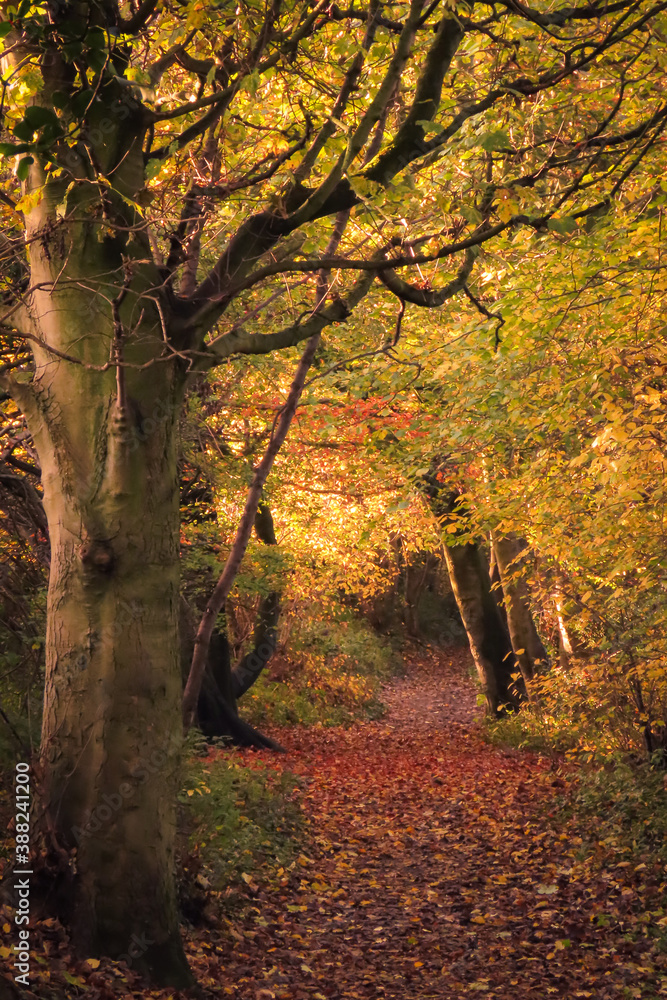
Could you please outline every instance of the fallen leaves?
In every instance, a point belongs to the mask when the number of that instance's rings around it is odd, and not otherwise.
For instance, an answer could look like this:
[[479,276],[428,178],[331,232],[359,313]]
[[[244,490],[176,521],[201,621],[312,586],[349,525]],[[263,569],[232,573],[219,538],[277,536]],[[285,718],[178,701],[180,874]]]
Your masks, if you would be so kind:
[[[236,895],[244,905],[188,935],[187,946],[192,968],[207,994],[244,1000],[404,1000],[461,1000],[467,996],[488,1000],[591,997],[595,1000],[654,1000],[667,995],[665,954],[658,945],[665,936],[664,877],[650,860],[627,856],[564,816],[570,776],[554,774],[553,762],[528,754],[504,753],[485,744],[473,721],[474,699],[461,658],[434,658],[413,668],[388,694],[393,709],[387,718],[348,729],[281,730],[286,755],[262,755],[263,764],[299,775],[307,837],[290,866],[242,873]],[[176,993],[144,991],[129,971],[106,961],[73,962],[61,930],[44,928],[49,982],[71,997],[80,996],[79,982],[98,989],[100,997],[177,997]],[[259,757],[249,752],[243,756],[250,767]]]
[[[554,775],[552,762],[528,754],[504,753],[486,746],[472,720],[474,701],[459,664],[429,663],[393,687],[390,718],[345,730],[280,731],[280,739],[289,754],[273,765],[295,771],[303,781],[302,807],[308,819],[310,844],[282,885],[264,884],[258,901],[267,922],[266,938],[259,941],[252,970],[241,964],[233,942],[222,943],[222,965],[234,980],[230,995],[245,998],[267,988],[284,998],[312,997],[313,986],[325,998],[412,997],[457,1000],[466,995],[488,998],[592,995],[597,999],[632,997],[638,978],[646,981],[646,997],[662,995],[664,964],[646,927],[642,864],[633,867],[603,844],[586,853],[575,821],[563,819],[569,777]],[[311,972],[306,978],[301,965],[305,959]],[[456,701],[453,713],[443,702]]]

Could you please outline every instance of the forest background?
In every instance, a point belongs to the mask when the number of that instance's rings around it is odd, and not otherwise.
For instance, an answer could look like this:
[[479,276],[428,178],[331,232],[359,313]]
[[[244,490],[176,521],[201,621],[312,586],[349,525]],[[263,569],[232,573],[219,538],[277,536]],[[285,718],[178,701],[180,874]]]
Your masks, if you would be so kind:
[[[556,749],[599,768],[632,761],[652,791],[667,748],[665,545],[664,127],[665,4],[465,7],[399,3],[345,11],[334,5],[215,6],[33,5],[3,8],[2,341],[2,738],[6,760],[41,747],[40,796],[53,851],[79,850],[74,938],[107,954],[123,953],[133,920],[152,923],[159,946],[145,970],[188,981],[176,941],[173,837],[182,687],[186,683],[185,723],[250,742],[266,722],[334,724],[381,712],[379,687],[395,667],[397,641],[469,642],[493,730],[524,745]],[[123,898],[105,899],[117,829],[75,845],[71,838],[138,760],[168,744],[171,763],[148,784],[139,838],[131,811],[122,819],[130,850]],[[147,913],[144,880],[155,878],[163,894]],[[205,667],[214,707],[196,708]],[[135,888],[137,870],[162,845]]]

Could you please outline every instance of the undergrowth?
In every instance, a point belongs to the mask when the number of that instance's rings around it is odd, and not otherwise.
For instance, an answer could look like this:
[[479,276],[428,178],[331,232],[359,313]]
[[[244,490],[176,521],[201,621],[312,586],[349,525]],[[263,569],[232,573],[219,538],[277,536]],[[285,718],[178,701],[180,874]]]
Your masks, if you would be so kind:
[[278,677],[270,667],[241,700],[241,715],[254,725],[261,726],[270,723],[281,725],[297,724],[306,726],[321,725],[330,726],[347,725],[359,719],[372,719],[380,717],[384,711],[380,698],[380,686],[400,668],[401,662],[388,640],[378,635],[364,619],[342,610],[336,618],[330,616],[325,620],[313,617],[293,622],[287,645],[288,667]]
[[667,865],[667,779],[663,770],[651,767],[650,763],[613,755],[601,766],[594,768],[589,765],[581,769],[571,799],[571,807],[598,839],[604,840],[612,849],[655,858]]
[[180,808],[180,853],[183,881],[207,892],[233,896],[234,886],[252,880],[253,874],[261,870],[272,873],[290,865],[298,852],[300,815],[296,800],[298,784],[292,775],[278,773],[259,761],[251,766],[242,765],[237,751],[217,748],[204,750],[206,743],[195,735],[190,740],[179,798]]
[[[568,777],[564,818],[575,816],[581,825],[585,851],[603,843],[605,851],[622,854],[634,859],[633,863],[667,865],[667,774],[657,756],[649,761],[641,742],[641,730],[638,725],[634,731],[613,699],[584,688],[576,672],[559,677],[554,671],[540,687],[540,700],[515,714],[485,723],[487,739],[494,745],[515,748],[553,756],[561,762],[564,774]],[[663,886],[663,905],[667,905],[665,894],[667,886]]]

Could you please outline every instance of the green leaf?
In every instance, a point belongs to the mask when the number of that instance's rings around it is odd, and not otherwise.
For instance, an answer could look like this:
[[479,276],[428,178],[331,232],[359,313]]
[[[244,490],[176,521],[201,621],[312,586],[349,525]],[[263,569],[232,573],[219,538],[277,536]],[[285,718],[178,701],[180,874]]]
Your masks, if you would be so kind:
[[22,139],[26,142],[31,142],[34,134],[34,129],[27,121],[22,120],[13,128],[13,133],[18,139]]
[[440,134],[444,131],[443,127],[441,124],[428,120],[419,120],[416,124],[422,129],[424,136]]
[[38,105],[33,105],[25,109],[24,119],[35,131],[47,125],[57,124],[58,120],[56,114],[52,109]]
[[11,156],[32,150],[33,147],[31,143],[22,143],[18,144],[8,143],[0,143],[0,156]]
[[259,73],[256,69],[243,79],[241,86],[241,90],[246,92],[251,96],[255,96],[260,82],[260,77]]
[[97,49],[92,49],[87,56],[87,60],[88,64],[93,71],[97,73],[103,69],[106,63],[108,55],[107,52]]
[[19,180],[24,181],[27,179],[30,167],[34,162],[34,158],[31,156],[27,156],[20,160],[16,170],[16,174]]
[[92,27],[87,34],[85,38],[86,44],[92,48],[102,49],[106,49],[107,40],[105,32],[100,27]]
[[65,110],[69,107],[70,101],[70,96],[62,91],[56,90],[51,93],[51,101],[54,107],[58,108],[60,110]]
[[85,112],[93,98],[95,92],[91,89],[86,89],[74,95],[70,101],[70,106],[72,114],[76,117],[81,117]]
[[548,229],[555,232],[566,235],[575,231],[577,227],[574,219],[566,216],[559,219],[550,219],[547,224]]
[[510,139],[507,133],[503,130],[497,130],[490,133],[487,133],[479,137],[479,144],[485,151],[498,151],[511,147]]

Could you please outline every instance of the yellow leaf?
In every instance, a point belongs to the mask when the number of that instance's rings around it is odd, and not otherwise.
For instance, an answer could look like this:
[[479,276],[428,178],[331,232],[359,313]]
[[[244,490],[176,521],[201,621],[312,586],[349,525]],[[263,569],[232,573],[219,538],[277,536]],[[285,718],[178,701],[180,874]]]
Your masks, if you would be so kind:
[[92,970],[97,969],[100,965],[100,960],[95,958],[86,959],[86,963]]
[[15,210],[22,213],[27,214],[40,204],[43,197],[43,188],[39,187],[29,192],[20,199],[15,206]]
[[471,918],[471,922],[479,924],[485,924],[485,919],[482,915],[478,915]]

